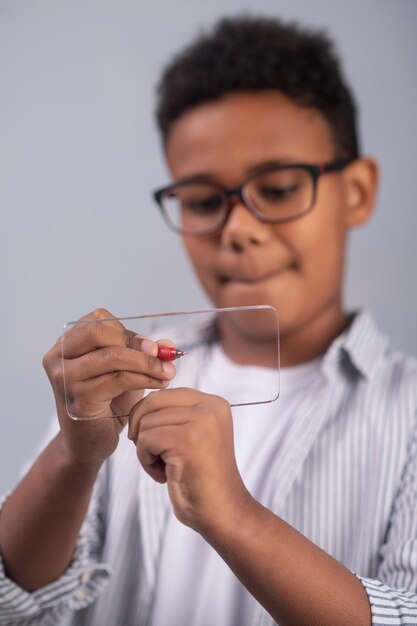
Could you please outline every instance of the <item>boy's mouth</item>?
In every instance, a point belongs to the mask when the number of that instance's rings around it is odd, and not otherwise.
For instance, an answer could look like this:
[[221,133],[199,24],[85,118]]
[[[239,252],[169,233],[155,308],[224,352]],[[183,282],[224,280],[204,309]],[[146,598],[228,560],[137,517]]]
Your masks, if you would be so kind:
[[219,277],[219,281],[221,285],[226,285],[232,283],[248,285],[253,285],[264,282],[272,278],[275,278],[283,274],[289,270],[295,269],[295,264],[291,264],[280,269],[264,274],[257,276],[241,276],[221,274]]

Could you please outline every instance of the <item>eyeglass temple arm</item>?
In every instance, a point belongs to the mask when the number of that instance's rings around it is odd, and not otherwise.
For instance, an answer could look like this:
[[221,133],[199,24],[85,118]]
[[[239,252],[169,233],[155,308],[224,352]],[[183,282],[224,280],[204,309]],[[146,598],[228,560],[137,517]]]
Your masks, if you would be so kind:
[[319,175],[324,173],[327,172],[339,171],[351,163],[354,159],[352,158],[346,158],[342,159],[339,159],[327,164],[323,164],[319,166]]

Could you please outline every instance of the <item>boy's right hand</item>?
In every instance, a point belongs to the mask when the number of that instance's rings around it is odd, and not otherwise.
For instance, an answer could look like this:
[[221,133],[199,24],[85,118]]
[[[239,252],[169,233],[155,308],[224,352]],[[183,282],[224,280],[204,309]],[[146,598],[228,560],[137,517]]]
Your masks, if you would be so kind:
[[[133,405],[142,398],[145,389],[164,389],[175,375],[175,366],[171,363],[162,363],[157,357],[158,343],[137,336],[126,329],[117,319],[109,321],[89,324],[78,324],[65,333],[65,383],[68,408],[71,414],[86,418],[100,418],[92,421],[88,419],[75,421],[68,416],[65,396],[61,338],[44,357],[43,364],[53,388],[61,430],[60,437],[71,462],[99,465],[116,449],[119,435],[129,417],[108,417],[119,415],[128,415]],[[114,317],[105,309],[99,309],[82,318],[94,320]]]

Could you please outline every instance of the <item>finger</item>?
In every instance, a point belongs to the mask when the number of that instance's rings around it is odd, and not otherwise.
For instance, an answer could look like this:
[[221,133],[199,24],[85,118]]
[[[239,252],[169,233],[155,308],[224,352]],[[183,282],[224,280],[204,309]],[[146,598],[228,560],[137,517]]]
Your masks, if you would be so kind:
[[132,331],[126,329],[125,332],[128,338],[126,343],[127,347],[135,349],[139,349],[153,355],[153,356],[157,356],[158,352],[158,346],[169,347],[175,348],[176,346],[174,342],[168,338],[160,339],[156,341],[152,341],[139,334],[136,334]]
[[90,397],[98,401],[111,401],[129,391],[137,391],[147,389],[164,389],[169,383],[169,381],[162,381],[140,374],[136,374],[129,372],[120,371],[107,374],[91,379],[77,383],[73,390],[73,396],[82,398],[85,397]]
[[135,352],[140,351],[150,355],[156,357],[158,352],[158,347],[157,343],[145,337],[138,335],[132,331],[125,329],[120,323],[120,328],[116,328],[107,321],[87,321],[78,323],[62,337],[62,354],[65,359],[72,359],[103,347],[116,346]]
[[121,415],[128,416],[123,420],[125,425],[128,421],[128,417],[133,406],[142,398],[144,394],[144,390],[135,390],[131,391],[127,391],[113,399],[110,405],[111,410],[114,415]]
[[157,347],[156,343],[149,340],[128,330],[115,318],[108,312],[101,308],[78,321],[68,330],[63,334],[61,340],[63,357],[67,359],[74,358],[98,348],[113,345],[122,346],[136,350],[140,350],[149,354],[156,356],[157,352]]
[[178,387],[179,388],[165,390],[163,394],[150,393],[132,408],[132,417],[134,413],[139,418],[148,413],[157,411],[163,408],[179,406],[187,407],[188,406],[195,406],[202,402],[203,398],[206,398],[208,402],[212,398],[211,394],[205,394],[192,388]]
[[166,482],[166,478],[163,459],[168,456],[174,448],[179,437],[181,437],[180,426],[166,426],[157,430],[149,430],[139,434],[137,445],[137,455],[140,462],[145,471],[153,478],[159,482]]
[[[60,337],[56,341],[54,345],[43,358],[44,365],[47,370],[50,363],[58,356],[72,357],[72,351],[74,351],[76,356],[85,352],[80,347],[79,342],[91,327],[87,325],[87,319],[91,324],[98,323],[105,323],[107,328],[112,328],[117,331],[123,331],[124,327],[107,309],[99,308],[82,317],[79,321],[73,324],[71,323],[66,325],[69,330],[64,330]],[[74,340],[77,345],[74,346]]]
[[150,393],[133,406],[130,412],[129,419],[129,438],[135,441],[138,435],[141,420],[147,415],[156,413],[163,409],[175,406],[177,407],[194,406],[198,401],[198,394],[202,393],[195,391],[187,388],[178,388],[174,389],[164,389],[162,393]]
[[156,357],[158,352],[158,347],[157,342],[151,340],[128,329],[124,329],[125,345],[126,348],[138,351],[141,351]]
[[156,344],[161,346],[174,347],[175,349],[176,345],[169,339],[161,339],[156,341]]
[[117,330],[118,329],[123,328],[123,326],[119,320],[108,310],[104,308],[98,308],[80,318],[80,322],[89,320],[92,321],[96,320],[107,321],[108,325],[113,327]]
[[143,376],[139,376],[126,372],[120,372],[102,376],[86,381],[79,383],[72,388],[66,390],[66,404],[70,415],[82,418],[98,415],[106,410],[109,412],[108,405],[125,393],[134,391],[143,390],[147,384],[153,389],[158,388],[164,388],[170,381],[161,382],[157,384],[152,380],[146,381]]
[[140,422],[146,415],[156,413],[166,408],[179,407],[183,409],[187,407],[196,407],[202,400],[203,396],[211,397],[209,395],[189,388],[176,388],[174,389],[164,389],[162,393],[150,393],[136,404],[131,410],[129,417],[129,433],[132,433],[131,439],[136,440],[140,427]]
[[113,345],[125,346],[125,340],[124,329],[121,324],[119,328],[115,328],[113,323],[101,320],[88,320],[77,322],[72,328],[64,333],[61,339],[62,353],[63,359],[72,359],[87,353],[98,348]]
[[140,433],[148,430],[157,429],[166,426],[183,426],[189,423],[193,414],[195,413],[196,409],[195,407],[172,407],[168,408],[164,408],[154,412],[148,413],[140,418],[136,416],[132,416],[132,411],[129,419],[128,438],[133,441],[136,442]]
[[143,374],[159,381],[164,380],[171,380],[175,375],[176,369],[172,362],[163,362],[154,356],[132,349],[114,345],[100,348],[76,358],[65,360],[64,364],[66,380],[69,382],[74,381],[81,381],[85,380],[113,372],[122,371],[127,371],[132,373]]

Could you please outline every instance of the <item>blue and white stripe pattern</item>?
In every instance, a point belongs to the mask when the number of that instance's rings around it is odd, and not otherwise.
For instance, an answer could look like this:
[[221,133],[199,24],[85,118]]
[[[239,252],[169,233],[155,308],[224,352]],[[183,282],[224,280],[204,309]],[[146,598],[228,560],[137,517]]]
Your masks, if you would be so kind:
[[[305,397],[295,408],[291,430],[274,462],[273,479],[265,492],[264,504],[358,575],[368,595],[372,611],[372,626],[417,626],[417,364],[415,360],[392,350],[368,313],[360,313],[355,318],[348,332],[334,341],[322,361],[323,381],[305,392]],[[0,571],[0,624],[34,626],[56,625],[63,626],[152,626],[152,606],[164,525],[171,510],[166,490],[139,471],[134,447],[123,437],[116,453],[102,469],[73,563],[59,580],[31,594],[19,588]],[[261,606],[257,604],[252,626],[271,626],[275,623]],[[202,355],[197,350],[190,359],[196,366]]]

